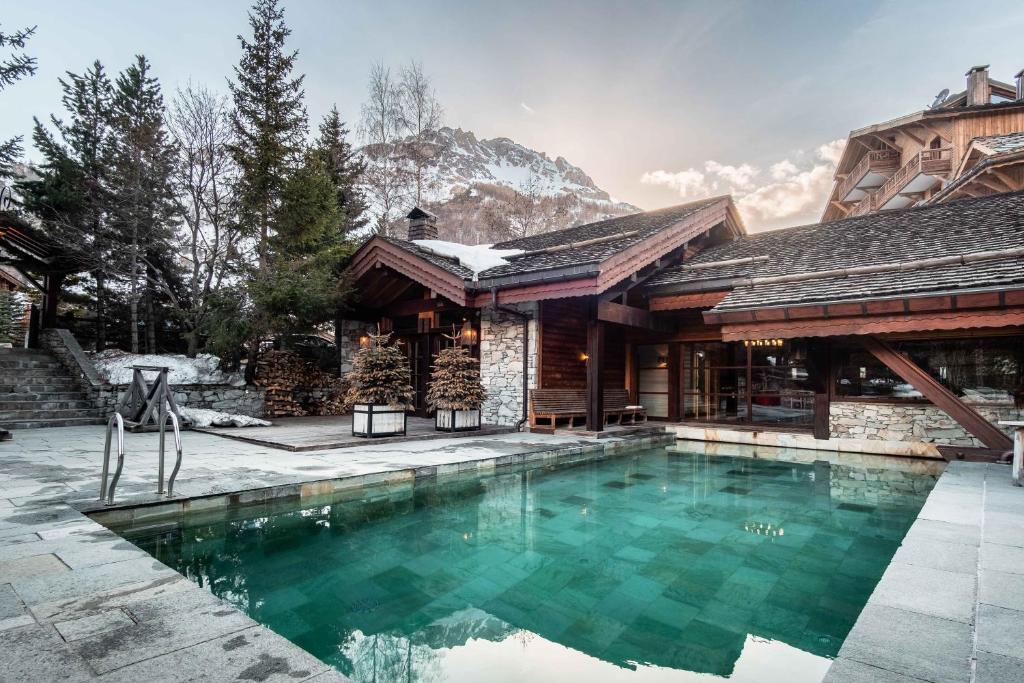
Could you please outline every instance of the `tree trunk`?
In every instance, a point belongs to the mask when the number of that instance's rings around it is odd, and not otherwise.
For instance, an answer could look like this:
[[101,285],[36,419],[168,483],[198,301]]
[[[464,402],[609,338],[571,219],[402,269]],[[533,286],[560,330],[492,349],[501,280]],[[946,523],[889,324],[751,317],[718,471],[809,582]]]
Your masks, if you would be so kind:
[[94,277],[96,285],[96,305],[95,309],[96,317],[95,342],[95,351],[101,351],[105,350],[106,338],[106,331],[105,329],[106,317],[105,275],[100,269],[94,273]]
[[257,368],[259,343],[258,340],[251,343],[247,351],[247,363],[244,376],[247,383],[250,384],[254,383]]
[[156,330],[157,326],[156,321],[156,315],[154,297],[154,288],[147,283],[151,282],[155,281],[155,275],[151,266],[147,263],[146,268],[147,276],[145,298],[146,349],[148,354],[157,354],[157,349]]
[[186,355],[190,358],[195,358],[198,351],[198,334],[195,329],[191,329],[183,335],[186,339],[187,345]]
[[139,315],[138,306],[139,302],[138,289],[138,271],[137,246],[133,245],[130,266],[130,290],[129,294],[130,298],[129,302],[130,310],[130,329],[131,351],[134,354],[138,354],[140,349],[138,323],[139,325]]

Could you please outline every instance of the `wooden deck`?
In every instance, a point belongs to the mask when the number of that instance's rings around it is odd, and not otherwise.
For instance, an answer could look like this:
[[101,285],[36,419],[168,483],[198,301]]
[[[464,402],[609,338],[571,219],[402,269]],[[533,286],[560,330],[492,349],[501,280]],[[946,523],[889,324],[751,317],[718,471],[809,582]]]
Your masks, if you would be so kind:
[[312,416],[308,417],[276,418],[271,427],[224,428],[220,427],[200,428],[194,430],[253,444],[290,451],[312,451],[414,441],[471,437],[485,435],[507,433],[514,431],[513,427],[484,425],[481,430],[455,433],[435,431],[433,418],[408,417],[406,436],[367,438],[352,435],[352,416]]

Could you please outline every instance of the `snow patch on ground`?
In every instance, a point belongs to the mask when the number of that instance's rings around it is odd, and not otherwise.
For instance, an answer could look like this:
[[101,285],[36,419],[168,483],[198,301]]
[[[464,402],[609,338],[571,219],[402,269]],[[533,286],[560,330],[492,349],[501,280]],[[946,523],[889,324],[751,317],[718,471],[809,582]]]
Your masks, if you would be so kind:
[[191,423],[195,427],[238,427],[271,426],[271,422],[257,418],[243,415],[237,415],[206,409],[183,407],[178,410],[181,417]]
[[440,240],[416,240],[412,243],[441,255],[457,259],[461,264],[474,272],[474,279],[481,272],[494,267],[505,265],[510,257],[522,254],[524,250],[512,249],[494,249],[491,244],[470,245]]
[[[239,373],[226,373],[219,370],[220,358],[210,354],[200,354],[193,359],[181,354],[133,354],[117,350],[108,350],[91,354],[91,359],[101,377],[112,384],[129,384],[133,376],[132,365],[164,366],[169,368],[168,380],[171,385],[188,384],[228,384],[240,387],[245,384],[244,377]],[[157,375],[157,371],[144,371],[144,377],[151,382]]]

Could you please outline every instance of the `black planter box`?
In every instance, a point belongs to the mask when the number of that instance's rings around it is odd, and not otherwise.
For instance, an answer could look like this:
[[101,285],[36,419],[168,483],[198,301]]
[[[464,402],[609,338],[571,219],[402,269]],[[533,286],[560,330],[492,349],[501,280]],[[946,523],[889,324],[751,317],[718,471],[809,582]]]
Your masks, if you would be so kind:
[[404,408],[395,408],[386,405],[364,404],[355,404],[353,409],[352,428],[352,435],[371,438],[391,436],[406,435],[406,412]]
[[480,409],[470,410],[456,410],[452,409],[444,410],[438,409],[435,413],[435,427],[436,431],[453,432],[472,431],[481,429],[481,413]]

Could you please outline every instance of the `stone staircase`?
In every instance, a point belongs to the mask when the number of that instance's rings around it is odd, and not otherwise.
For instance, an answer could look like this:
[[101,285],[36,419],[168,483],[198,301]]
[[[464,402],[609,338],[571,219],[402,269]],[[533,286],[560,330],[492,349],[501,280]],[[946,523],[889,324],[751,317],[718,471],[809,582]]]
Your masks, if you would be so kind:
[[33,349],[0,349],[0,429],[16,429],[104,424],[104,420],[100,411],[79,387],[75,380],[54,356],[45,351]]

